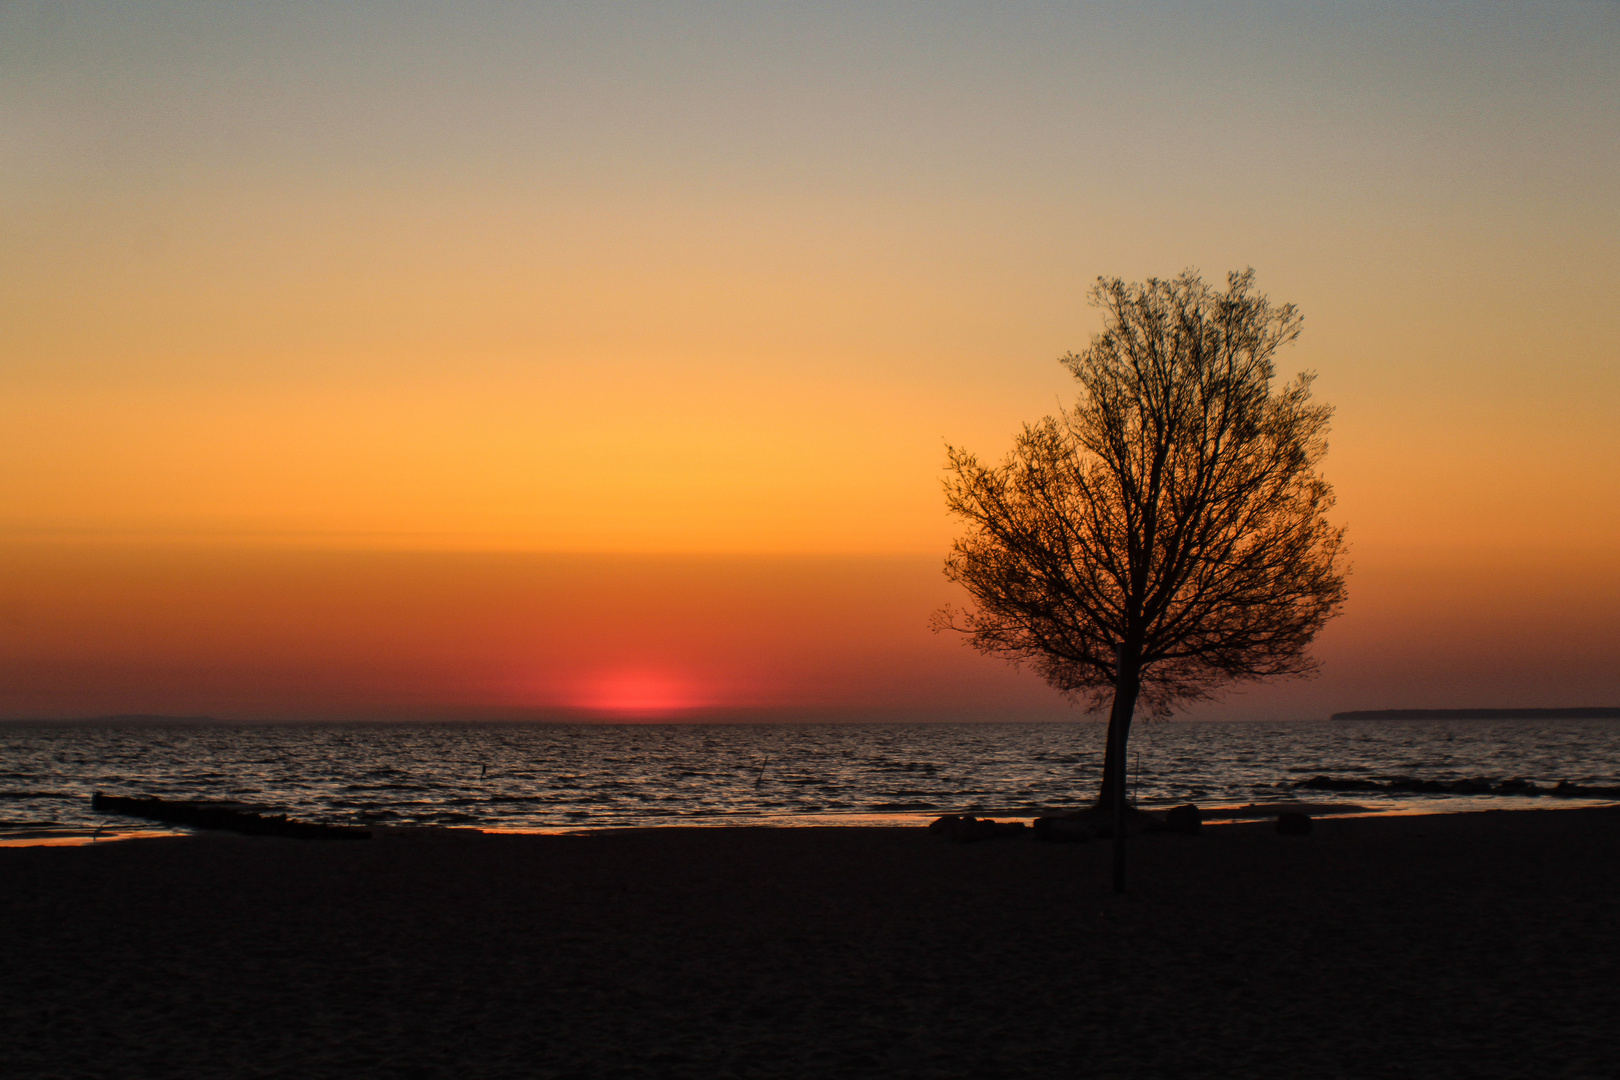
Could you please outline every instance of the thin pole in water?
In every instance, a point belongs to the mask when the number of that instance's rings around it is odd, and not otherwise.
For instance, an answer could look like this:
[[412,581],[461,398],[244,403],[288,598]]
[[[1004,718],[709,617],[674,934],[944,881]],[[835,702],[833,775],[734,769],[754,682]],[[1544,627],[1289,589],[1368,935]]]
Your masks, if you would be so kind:
[[1114,796],[1113,830],[1114,834],[1113,885],[1115,894],[1123,894],[1126,890],[1126,832],[1125,815],[1126,811],[1125,772],[1123,757],[1124,747],[1120,744]]
[[1113,714],[1110,725],[1115,731],[1115,763],[1113,821],[1114,846],[1113,855],[1113,890],[1117,895],[1126,892],[1126,861],[1125,820],[1126,798],[1125,785],[1127,781],[1125,755],[1127,745],[1123,735],[1123,723],[1121,717],[1119,683],[1123,676],[1123,662],[1124,644],[1119,642],[1115,646],[1116,662],[1116,690]]

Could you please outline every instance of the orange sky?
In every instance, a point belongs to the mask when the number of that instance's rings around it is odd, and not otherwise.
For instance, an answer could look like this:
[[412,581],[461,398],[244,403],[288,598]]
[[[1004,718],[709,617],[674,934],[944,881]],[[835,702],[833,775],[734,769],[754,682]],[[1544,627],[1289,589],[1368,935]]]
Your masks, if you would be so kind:
[[938,489],[946,439],[996,457],[1017,427],[1070,399],[1059,354],[1084,347],[1098,320],[1082,299],[1092,278],[1257,267],[1262,289],[1303,309],[1306,333],[1281,367],[1318,370],[1317,395],[1338,407],[1329,466],[1357,563],[1348,612],[1321,641],[1329,671],[1315,683],[1258,690],[1196,715],[1308,715],[1383,705],[1620,704],[1614,539],[1620,529],[1619,95],[1620,21],[1611,5],[1572,5],[1531,18],[1514,6],[1022,5],[993,17],[975,5],[649,6],[558,12],[471,3],[170,7],[138,2],[0,9],[0,717],[146,711],[328,716],[628,703],[1055,714],[1043,688],[926,632],[928,611],[953,597],[937,567],[953,533]]
[[[1061,718],[1071,711],[1039,681],[926,632],[930,607],[955,598],[930,556],[569,555],[194,546],[19,544],[10,546],[0,598],[0,716],[65,716],[141,712],[253,717],[538,716],[558,707],[592,709],[616,719],[716,715],[754,717],[785,709],[831,718]],[[1318,648],[1328,667],[1320,680],[1251,690],[1190,714],[1210,718],[1321,716],[1341,708],[1516,703],[1588,704],[1613,691],[1613,644],[1620,636],[1620,569],[1574,578],[1563,565],[1546,561],[1505,580],[1489,560],[1470,566],[1421,553],[1405,552],[1357,565],[1354,608],[1323,635]]]

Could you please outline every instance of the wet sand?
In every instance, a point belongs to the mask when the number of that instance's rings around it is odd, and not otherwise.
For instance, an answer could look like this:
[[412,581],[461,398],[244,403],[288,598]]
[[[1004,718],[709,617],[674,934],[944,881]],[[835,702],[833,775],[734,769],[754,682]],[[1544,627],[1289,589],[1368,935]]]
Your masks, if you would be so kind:
[[1309,837],[1277,837],[1268,823],[1217,825],[1197,836],[1149,835],[1133,840],[1131,893],[1108,892],[1108,844],[1044,845],[1022,836],[956,846],[918,829],[660,829],[573,836],[403,835],[356,843],[222,837],[166,838],[82,847],[0,849],[0,1072],[9,1077],[1289,1077],[1612,1077],[1620,1060],[1620,808],[1322,820]]

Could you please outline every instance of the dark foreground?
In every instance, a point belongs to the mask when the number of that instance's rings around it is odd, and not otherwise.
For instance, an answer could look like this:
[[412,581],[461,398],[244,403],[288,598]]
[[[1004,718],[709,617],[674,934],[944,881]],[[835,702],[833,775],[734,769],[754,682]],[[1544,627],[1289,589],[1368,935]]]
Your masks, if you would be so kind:
[[1108,845],[1039,845],[1024,837],[953,846],[919,829],[654,830],[570,837],[383,838],[364,844],[217,837],[138,841],[85,848],[0,849],[0,1073],[8,1077],[975,1077],[1613,1077],[1620,1064],[1620,810],[1555,810],[1420,818],[1319,820],[1311,837],[1279,837],[1266,824],[1210,827],[1201,836],[1151,835],[1133,841],[1131,894],[1108,894]]

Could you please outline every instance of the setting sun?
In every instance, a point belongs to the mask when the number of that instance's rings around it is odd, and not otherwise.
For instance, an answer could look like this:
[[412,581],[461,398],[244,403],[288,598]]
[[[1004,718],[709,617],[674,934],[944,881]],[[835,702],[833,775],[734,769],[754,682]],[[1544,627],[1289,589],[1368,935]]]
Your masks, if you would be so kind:
[[666,673],[637,670],[608,672],[588,682],[578,702],[579,706],[588,709],[619,714],[625,717],[661,717],[714,703],[704,699],[688,681]]

